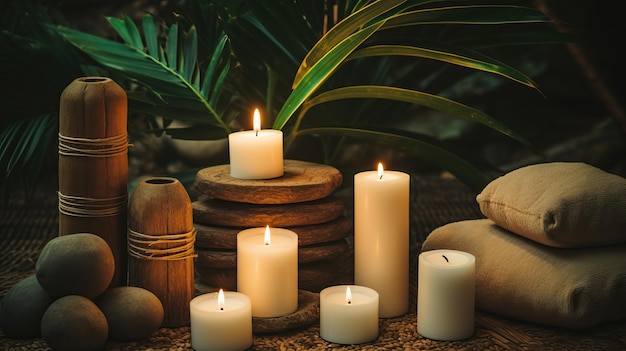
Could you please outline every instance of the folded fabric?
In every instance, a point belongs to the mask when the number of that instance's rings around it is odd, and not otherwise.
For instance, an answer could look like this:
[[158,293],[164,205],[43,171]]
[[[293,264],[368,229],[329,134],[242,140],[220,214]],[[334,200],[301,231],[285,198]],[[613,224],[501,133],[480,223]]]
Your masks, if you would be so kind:
[[587,164],[578,162],[554,162],[527,166],[510,172],[490,182],[476,198],[482,213],[500,226],[522,236],[543,244],[555,247],[590,247],[626,243],[626,179]]
[[451,223],[438,228],[431,232],[422,245],[422,250],[449,249],[463,251],[473,254],[476,260],[476,308],[497,314],[539,324],[574,329],[589,328],[603,323],[626,318],[626,245],[620,245],[580,249],[568,249],[554,248],[539,244],[504,230],[488,219],[478,219]]

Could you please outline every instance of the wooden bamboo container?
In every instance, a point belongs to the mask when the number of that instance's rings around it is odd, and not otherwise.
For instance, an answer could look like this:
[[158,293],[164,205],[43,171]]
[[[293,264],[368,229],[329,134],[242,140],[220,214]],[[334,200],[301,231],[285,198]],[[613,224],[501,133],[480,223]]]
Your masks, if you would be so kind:
[[190,313],[189,304],[194,294],[194,252],[195,232],[190,198],[182,184],[176,178],[160,177],[153,177],[141,180],[131,195],[129,203],[129,232],[128,236],[129,256],[129,285],[141,287],[150,290],[161,300],[164,308],[163,327],[177,327],[190,325]]
[[127,221],[128,146],[127,127],[127,96],[124,90],[108,77],[83,77],[75,80],[63,91],[60,98],[58,175],[59,179],[59,235],[86,232],[98,235],[108,243],[113,253],[115,261],[115,272],[110,286],[122,286],[127,284],[127,254],[126,243]]

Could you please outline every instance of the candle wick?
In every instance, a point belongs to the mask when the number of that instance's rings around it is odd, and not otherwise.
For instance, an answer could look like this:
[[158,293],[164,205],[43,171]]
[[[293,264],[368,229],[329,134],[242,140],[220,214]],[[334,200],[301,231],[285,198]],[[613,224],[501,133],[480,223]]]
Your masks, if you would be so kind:
[[348,300],[347,303],[350,304],[351,304],[351,300]]
[[255,136],[259,136],[258,135],[259,130],[257,128],[255,135]]
[[383,177],[383,174],[381,174],[379,178],[380,181]]
[[220,310],[223,311],[225,309],[222,307],[220,307]]
[[448,262],[449,264],[449,262],[448,258],[444,255],[441,256],[447,261],[445,262]]

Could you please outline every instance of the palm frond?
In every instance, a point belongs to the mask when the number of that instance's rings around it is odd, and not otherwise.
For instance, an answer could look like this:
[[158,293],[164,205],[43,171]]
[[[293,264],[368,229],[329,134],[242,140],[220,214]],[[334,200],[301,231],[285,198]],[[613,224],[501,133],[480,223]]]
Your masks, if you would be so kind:
[[[129,96],[129,105],[132,109],[153,114],[157,111],[161,111],[158,115],[164,118],[218,127],[223,129],[223,136],[230,132],[230,128],[218,110],[218,97],[224,85],[224,78],[230,66],[224,58],[228,53],[225,49],[226,39],[224,35],[216,45],[209,73],[203,76],[198,65],[198,43],[197,33],[194,26],[184,32],[180,32],[178,24],[174,23],[168,29],[164,47],[157,42],[158,32],[150,14],[145,14],[143,20],[143,29],[146,45],[134,23],[127,16],[123,19],[107,18],[124,42],[113,41],[64,27],[53,28],[73,45],[104,67],[109,70],[139,84],[148,90],[147,94]],[[214,74],[219,70],[219,76]]]
[[375,129],[335,127],[320,127],[318,128],[308,128],[300,131],[301,135],[331,135],[350,138],[368,142],[385,147],[390,147],[406,153],[411,156],[448,171],[456,176],[463,182],[477,192],[483,189],[490,179],[484,174],[484,170],[477,167],[465,157],[457,154],[449,150],[439,143],[431,138],[413,133],[408,137],[404,131],[391,131]]
[[28,189],[30,185],[36,184],[48,154],[45,150],[51,150],[52,142],[57,134],[57,114],[46,114],[30,119],[19,120],[0,132],[0,168],[3,172],[0,176],[3,186],[3,192],[7,194],[18,189]]
[[[499,132],[520,142],[531,148],[535,148],[526,138],[487,114],[479,110],[443,97],[423,92],[400,88],[387,86],[349,86],[326,91],[308,100],[304,105],[302,110],[299,115],[300,120],[306,113],[306,111],[317,105],[334,101],[352,99],[384,99],[413,104],[417,104],[474,122],[479,123]],[[291,136],[292,138],[301,132],[296,126]],[[336,121],[341,124],[341,120]]]

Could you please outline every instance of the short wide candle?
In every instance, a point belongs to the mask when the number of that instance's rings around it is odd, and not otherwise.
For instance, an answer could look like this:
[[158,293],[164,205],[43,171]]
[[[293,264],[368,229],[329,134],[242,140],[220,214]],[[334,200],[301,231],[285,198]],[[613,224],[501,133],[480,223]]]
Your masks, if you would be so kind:
[[354,278],[355,284],[369,287],[377,291],[380,297],[379,314],[381,318],[393,317],[406,314],[409,308],[409,208],[410,176],[406,173],[395,171],[384,171],[379,163],[379,170],[358,173],[354,177]]
[[[257,317],[280,317],[295,312],[298,307],[298,238],[295,232],[280,228],[259,227],[244,230],[238,233],[237,238],[237,290],[249,296],[252,304],[252,316]],[[266,235],[268,230],[270,235]]]
[[442,249],[423,252],[419,255],[418,264],[417,326],[417,332],[424,337],[435,340],[448,341],[467,339],[474,334],[475,294],[475,257],[468,253],[460,251]]
[[191,343],[192,348],[197,351],[236,351],[248,349],[253,344],[252,329],[251,302],[246,295],[235,292],[223,292],[224,299],[223,304],[218,303],[218,293],[210,293],[198,296],[191,300],[190,305]]
[[[353,285],[339,285],[323,289],[320,293],[320,336],[325,340],[336,343],[345,344],[356,344],[365,343],[373,340],[378,337],[378,322],[379,296],[377,292],[372,289],[366,287]],[[349,298],[347,292],[349,287]]]
[[258,110],[255,110],[255,118],[254,129],[249,131],[234,132],[228,135],[229,143],[230,173],[231,177],[241,179],[267,179],[281,177],[284,172],[283,147],[283,135],[282,131],[270,129],[260,129],[260,117],[257,123]]

